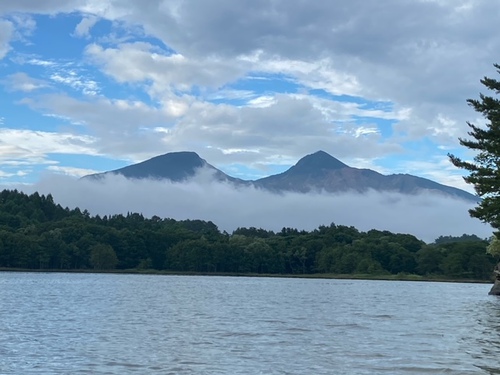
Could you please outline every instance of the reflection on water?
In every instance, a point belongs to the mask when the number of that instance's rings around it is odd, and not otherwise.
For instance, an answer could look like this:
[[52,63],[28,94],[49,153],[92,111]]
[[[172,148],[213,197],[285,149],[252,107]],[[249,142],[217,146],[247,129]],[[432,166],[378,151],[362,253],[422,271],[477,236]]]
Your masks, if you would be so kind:
[[500,298],[488,295],[489,285],[439,283],[210,277],[120,275],[0,273],[0,374],[407,374],[500,374]]

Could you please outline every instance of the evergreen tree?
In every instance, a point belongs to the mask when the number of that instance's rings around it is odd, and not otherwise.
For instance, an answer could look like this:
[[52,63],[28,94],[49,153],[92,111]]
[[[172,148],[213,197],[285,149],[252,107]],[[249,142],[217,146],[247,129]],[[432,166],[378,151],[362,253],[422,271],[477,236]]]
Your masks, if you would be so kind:
[[[467,103],[483,116],[487,120],[485,126],[478,126],[468,122],[467,123],[471,130],[467,133],[474,139],[459,139],[461,145],[477,152],[472,163],[464,160],[456,156],[449,154],[449,158],[454,165],[471,173],[463,179],[468,183],[473,185],[478,196],[482,199],[475,208],[469,210],[471,216],[488,223],[496,230],[500,230],[500,98],[480,94],[480,99],[468,99]],[[489,90],[493,91],[496,95],[500,95],[500,81],[485,76],[480,82]],[[499,74],[500,72],[500,64],[493,64]]]
[[[475,139],[459,139],[461,145],[477,152],[473,162],[467,162],[449,153],[450,161],[456,166],[471,172],[463,179],[468,183],[473,184],[476,192],[482,199],[475,208],[469,210],[470,215],[488,223],[497,230],[495,237],[500,236],[500,100],[496,97],[480,94],[480,99],[467,99],[468,104],[473,107],[475,111],[481,113],[487,121],[484,127],[477,126],[469,122],[467,123],[471,130],[467,133]],[[496,95],[500,95],[500,81],[485,77],[480,81],[487,89],[493,91]],[[496,278],[495,283],[488,294],[500,295],[500,262],[495,268]],[[493,64],[499,74],[500,72],[500,64]]]

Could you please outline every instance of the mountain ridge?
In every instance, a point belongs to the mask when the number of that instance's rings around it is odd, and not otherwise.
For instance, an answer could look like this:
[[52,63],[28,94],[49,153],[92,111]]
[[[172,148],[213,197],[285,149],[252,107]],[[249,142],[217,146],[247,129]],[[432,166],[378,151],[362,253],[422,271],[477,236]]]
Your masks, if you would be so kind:
[[371,190],[382,192],[396,192],[404,194],[413,195],[424,192],[430,192],[471,201],[479,201],[478,197],[463,190],[420,177],[408,174],[396,174],[384,175],[370,169],[360,169],[349,166],[324,151],[320,150],[303,157],[294,165],[284,172],[255,180],[244,180],[230,176],[210,164],[196,153],[191,151],[172,152],[157,156],[142,162],[111,171],[86,176],[82,178],[99,179],[107,175],[121,175],[129,179],[144,179],[167,180],[178,182],[186,181],[193,177],[200,168],[206,168],[210,170],[217,181],[229,182],[237,186],[251,186],[276,193],[293,192],[301,193],[320,192],[337,193],[348,192],[365,193]]

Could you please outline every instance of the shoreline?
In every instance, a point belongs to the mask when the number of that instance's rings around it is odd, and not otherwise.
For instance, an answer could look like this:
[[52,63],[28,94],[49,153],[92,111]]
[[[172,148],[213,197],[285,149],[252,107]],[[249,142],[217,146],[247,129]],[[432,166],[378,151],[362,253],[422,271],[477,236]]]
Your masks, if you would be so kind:
[[201,272],[189,272],[150,270],[131,269],[119,270],[106,270],[84,269],[77,270],[71,269],[33,269],[11,268],[0,268],[0,272],[46,273],[74,273],[97,274],[119,274],[142,275],[159,275],[182,276],[213,276],[236,277],[255,277],[278,278],[320,279],[359,280],[407,281],[432,282],[468,283],[483,284],[493,284],[495,280],[482,280],[472,279],[454,278],[435,276],[424,276],[413,274],[381,274],[377,275],[363,274],[267,274],[245,273]]

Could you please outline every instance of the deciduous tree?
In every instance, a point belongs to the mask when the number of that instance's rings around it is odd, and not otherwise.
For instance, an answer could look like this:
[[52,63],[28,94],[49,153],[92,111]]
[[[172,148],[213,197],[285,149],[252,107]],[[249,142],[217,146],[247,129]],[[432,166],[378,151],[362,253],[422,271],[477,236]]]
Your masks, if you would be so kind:
[[118,263],[118,259],[114,250],[110,245],[102,244],[98,244],[91,247],[90,257],[90,261],[94,268],[100,270],[105,270],[114,269]]

